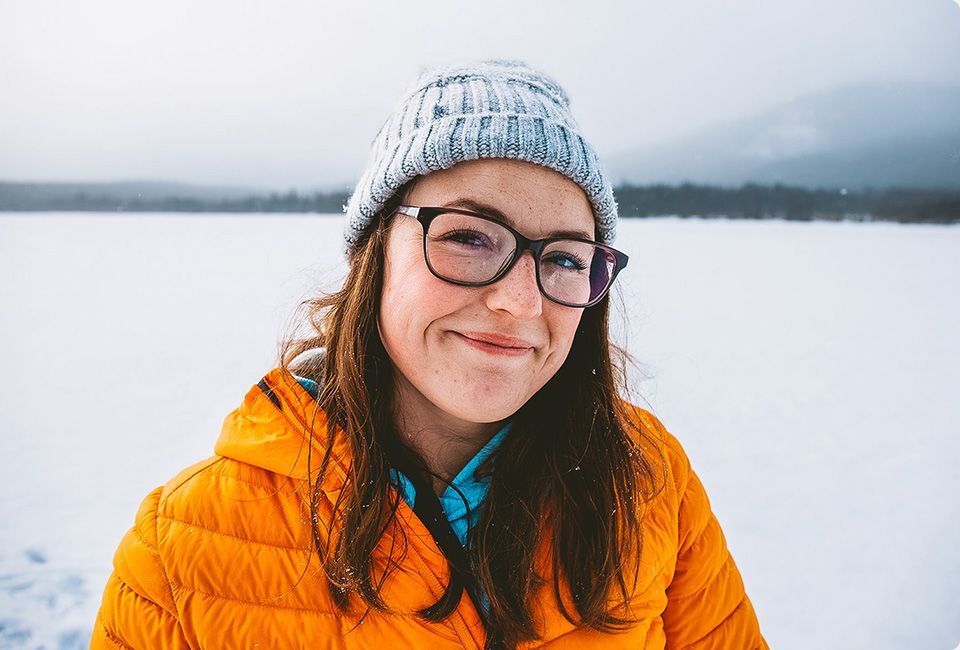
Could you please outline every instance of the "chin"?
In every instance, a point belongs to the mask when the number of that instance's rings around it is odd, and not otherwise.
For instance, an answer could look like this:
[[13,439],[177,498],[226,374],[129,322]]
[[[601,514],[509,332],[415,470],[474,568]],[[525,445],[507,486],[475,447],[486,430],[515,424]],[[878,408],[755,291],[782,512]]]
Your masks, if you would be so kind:
[[502,385],[496,388],[478,387],[474,390],[463,391],[455,397],[448,394],[439,402],[447,412],[464,421],[476,423],[489,423],[502,421],[510,417],[520,409],[528,400],[530,396],[520,397],[509,397]]
[[460,420],[475,424],[489,424],[503,421],[509,419],[520,408],[498,411],[493,410],[471,411],[453,414]]

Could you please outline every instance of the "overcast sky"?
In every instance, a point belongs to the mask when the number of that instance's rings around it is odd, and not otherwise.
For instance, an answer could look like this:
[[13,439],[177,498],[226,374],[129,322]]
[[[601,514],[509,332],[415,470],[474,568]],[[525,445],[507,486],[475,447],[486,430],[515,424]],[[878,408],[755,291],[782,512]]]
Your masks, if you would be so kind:
[[582,128],[602,155],[675,137],[700,127],[744,116],[811,92],[863,81],[916,81],[960,86],[960,0],[695,0],[551,2],[419,0],[402,2],[183,0],[145,3],[138,0],[0,0],[0,180],[103,180],[150,179],[277,188],[347,185],[355,181],[377,128],[422,66],[491,57],[524,59],[554,75],[567,89]]

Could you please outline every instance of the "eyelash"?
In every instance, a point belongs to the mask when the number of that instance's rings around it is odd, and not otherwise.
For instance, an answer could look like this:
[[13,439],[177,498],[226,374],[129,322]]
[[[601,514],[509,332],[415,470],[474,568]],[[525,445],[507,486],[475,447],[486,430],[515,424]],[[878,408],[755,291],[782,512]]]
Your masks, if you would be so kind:
[[[573,270],[581,271],[587,268],[585,261],[578,256],[568,253],[560,253],[552,255],[562,255],[565,260],[570,260],[574,265]],[[547,261],[551,261],[552,257],[545,260]]]
[[461,238],[469,238],[475,240],[480,240],[484,243],[488,243],[488,238],[481,233],[473,230],[465,229],[460,230],[455,230],[444,234],[443,239],[446,241],[456,241],[459,243],[469,243],[467,242],[461,241]]

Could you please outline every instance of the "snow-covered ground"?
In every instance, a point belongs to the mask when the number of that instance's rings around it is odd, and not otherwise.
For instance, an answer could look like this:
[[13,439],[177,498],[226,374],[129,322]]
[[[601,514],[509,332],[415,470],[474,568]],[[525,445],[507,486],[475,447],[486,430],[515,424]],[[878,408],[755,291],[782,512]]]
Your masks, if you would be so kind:
[[[960,227],[652,219],[623,222],[618,243],[632,258],[621,282],[628,347],[639,363],[634,376],[639,394],[684,443],[710,494],[771,646],[778,649],[955,649],[960,631]],[[85,648],[115,547],[144,495],[186,465],[210,454],[223,417],[273,364],[278,339],[299,299],[341,277],[339,216],[81,215],[0,215],[0,437],[0,648]]]

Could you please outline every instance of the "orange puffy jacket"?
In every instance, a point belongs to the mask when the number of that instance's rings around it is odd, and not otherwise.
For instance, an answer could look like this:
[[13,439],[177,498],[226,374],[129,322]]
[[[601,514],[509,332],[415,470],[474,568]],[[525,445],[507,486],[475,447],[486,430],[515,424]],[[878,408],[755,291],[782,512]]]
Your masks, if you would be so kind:
[[[332,601],[312,545],[306,484],[307,458],[304,430],[308,421],[321,431],[324,423],[314,417],[315,403],[288,372],[276,369],[249,392],[241,406],[227,417],[213,457],[187,469],[143,501],[133,526],[120,543],[94,629],[91,648],[178,649],[239,649],[482,648],[486,637],[473,601],[464,596],[453,614],[438,624],[421,619],[415,612],[439,599],[448,581],[449,565],[425,527],[402,500],[397,515],[410,545],[400,569],[392,574],[381,593],[395,613],[369,612],[363,620],[341,613]],[[661,439],[667,464],[667,486],[647,509],[641,570],[633,605],[642,622],[622,633],[608,634],[573,627],[560,613],[551,586],[544,586],[535,603],[542,638],[523,648],[717,648],[743,650],[766,647],[753,609],[703,489],[679,444],[651,414],[636,408],[637,417]],[[331,468],[322,487],[326,496],[340,489],[349,460],[346,441],[341,437],[333,446]],[[385,558],[390,551],[389,532],[377,549]],[[322,450],[313,449],[314,470]],[[331,500],[321,505],[329,515]]]

